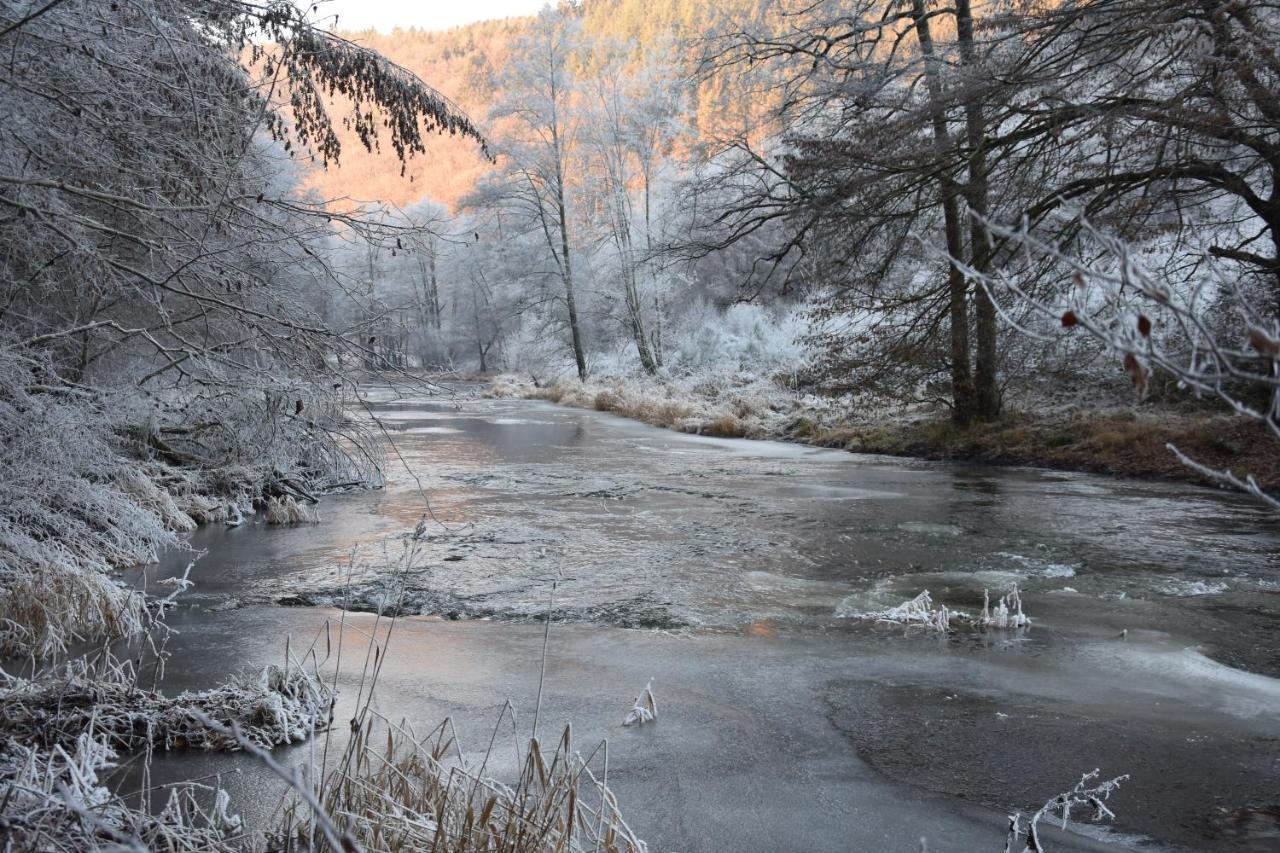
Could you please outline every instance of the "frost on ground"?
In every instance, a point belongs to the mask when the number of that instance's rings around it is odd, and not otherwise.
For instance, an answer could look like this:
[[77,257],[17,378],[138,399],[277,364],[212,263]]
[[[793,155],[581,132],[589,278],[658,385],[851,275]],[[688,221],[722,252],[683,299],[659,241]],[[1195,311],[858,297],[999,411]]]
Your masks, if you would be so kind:
[[724,437],[771,438],[784,436],[791,424],[810,408],[824,405],[819,398],[799,394],[770,378],[750,373],[738,373],[730,375],[707,375],[662,381],[655,378],[595,379],[558,381],[546,384],[511,375],[498,376],[484,393],[491,397],[517,397],[548,400],[556,403],[612,413],[657,426],[694,434]]

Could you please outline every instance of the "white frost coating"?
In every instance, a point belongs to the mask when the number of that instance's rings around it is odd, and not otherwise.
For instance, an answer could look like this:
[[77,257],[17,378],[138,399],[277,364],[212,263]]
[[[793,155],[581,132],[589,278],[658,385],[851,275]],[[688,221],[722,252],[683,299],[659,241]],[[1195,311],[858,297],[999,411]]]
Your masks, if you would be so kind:
[[291,496],[286,495],[282,497],[273,497],[268,499],[266,511],[266,524],[273,525],[314,524],[321,522],[318,512],[312,507],[299,503]]
[[984,603],[981,617],[977,620],[977,624],[987,627],[1009,628],[1014,627],[1024,627],[1030,625],[1031,620],[1023,612],[1019,591],[1016,584],[1008,595],[1002,596],[994,609],[990,609],[989,593],[984,588]]
[[984,605],[982,614],[976,618],[961,611],[954,611],[942,605],[935,608],[930,594],[926,589],[914,598],[892,608],[877,611],[851,612],[838,608],[835,615],[839,617],[907,625],[919,625],[941,632],[949,631],[953,621],[966,622],[980,627],[1003,628],[1017,628],[1029,626],[1032,620],[1023,612],[1019,590],[1015,584],[1010,593],[1001,597],[994,609],[990,606],[989,593],[984,588]]
[[643,691],[636,699],[631,710],[627,714],[622,724],[624,726],[640,725],[655,720],[657,715],[657,702],[652,690],[652,680],[650,679]]
[[920,625],[941,632],[949,630],[951,620],[955,618],[968,618],[958,611],[950,611],[945,605],[934,609],[930,593],[926,589],[914,598],[901,604],[886,610],[857,613],[844,613],[836,612],[838,616],[859,619],[908,625]]

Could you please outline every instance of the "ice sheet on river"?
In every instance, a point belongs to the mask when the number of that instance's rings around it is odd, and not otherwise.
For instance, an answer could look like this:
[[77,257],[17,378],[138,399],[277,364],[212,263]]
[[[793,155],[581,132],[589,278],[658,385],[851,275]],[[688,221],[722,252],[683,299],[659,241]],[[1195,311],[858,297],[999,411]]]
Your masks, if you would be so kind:
[[[1211,802],[1171,781],[1212,758],[1234,813],[1253,821],[1274,803],[1248,791],[1280,791],[1276,626],[1280,624],[1280,527],[1249,502],[1203,489],[1049,472],[907,462],[771,443],[688,437],[593,412],[527,402],[417,400],[374,404],[396,444],[385,492],[326,498],[325,524],[304,529],[201,529],[192,543],[211,552],[197,564],[186,639],[196,660],[216,641],[244,645],[263,624],[310,624],[334,612],[320,607],[218,609],[234,604],[324,604],[350,599],[360,607],[492,622],[413,621],[420,636],[388,708],[418,710],[426,695],[458,696],[458,705],[493,703],[537,657],[539,626],[495,623],[552,617],[581,625],[559,625],[563,711],[576,719],[596,713],[572,693],[609,683],[608,720],[650,676],[662,692],[665,712],[649,734],[666,757],[726,730],[723,785],[695,758],[678,763],[695,779],[674,798],[688,814],[755,815],[738,786],[754,784],[738,748],[757,744],[744,721],[766,717],[779,745],[761,754],[798,756],[786,779],[771,781],[768,798],[786,790],[797,815],[806,815],[802,793],[827,778],[858,779],[859,796],[889,798],[898,817],[910,810],[872,783],[860,760],[895,779],[950,794],[968,776],[972,795],[1003,810],[1096,766],[1136,774],[1127,808],[1152,818],[1130,824],[1153,830],[1172,808],[1196,814],[1179,831],[1209,833]],[[928,588],[936,604],[980,613],[984,588],[997,597],[1016,583],[1035,622],[1031,630],[961,630],[944,637],[851,623],[837,612],[891,608]],[[414,563],[396,571],[400,539],[426,517],[426,536]],[[637,781],[640,812],[660,816],[673,800]],[[627,756],[635,781],[657,773],[639,748]],[[831,747],[827,723],[852,745],[857,760]],[[459,676],[448,657],[460,654],[484,672]],[[814,835],[812,849],[842,849],[843,839]],[[681,628],[673,636],[615,628]],[[1110,766],[1125,759],[1151,766]]]

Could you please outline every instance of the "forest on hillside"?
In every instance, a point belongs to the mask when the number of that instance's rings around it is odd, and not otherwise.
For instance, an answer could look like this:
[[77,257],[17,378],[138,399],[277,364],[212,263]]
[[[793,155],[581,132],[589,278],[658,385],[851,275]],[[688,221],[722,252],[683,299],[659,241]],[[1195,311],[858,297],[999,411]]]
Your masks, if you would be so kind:
[[[1274,359],[1280,270],[1277,266],[1276,97],[1270,9],[1169,4],[997,3],[938,8],[900,3],[653,4],[603,0],[545,9],[537,18],[487,22],[442,33],[352,34],[419,72],[441,81],[488,134],[492,160],[454,144],[427,180],[427,160],[397,179],[362,153],[341,168],[310,172],[308,184],[329,199],[383,198],[389,220],[430,232],[413,252],[352,242],[344,252],[347,273],[368,289],[357,321],[377,327],[383,358],[417,368],[521,374],[541,388],[573,376],[625,392],[713,401],[711,411],[729,434],[777,434],[787,426],[870,449],[904,450],[867,416],[889,410],[966,425],[997,423],[1032,413],[1034,435],[912,436],[915,451],[999,455],[1002,442],[1044,462],[1064,429],[1079,431],[1091,446],[1064,450],[1062,465],[1118,465],[1104,445],[1138,441],[1145,461],[1133,471],[1177,474],[1164,443],[1183,442],[1221,468],[1275,421]],[[1205,440],[1199,422],[1223,412],[1244,413],[1254,424],[1228,423],[1224,447]],[[798,416],[781,394],[817,394]],[[1127,423],[1125,413],[1161,412],[1150,425]],[[1251,460],[1268,483],[1277,473],[1266,460]],[[1089,407],[1107,415],[1072,424]]]

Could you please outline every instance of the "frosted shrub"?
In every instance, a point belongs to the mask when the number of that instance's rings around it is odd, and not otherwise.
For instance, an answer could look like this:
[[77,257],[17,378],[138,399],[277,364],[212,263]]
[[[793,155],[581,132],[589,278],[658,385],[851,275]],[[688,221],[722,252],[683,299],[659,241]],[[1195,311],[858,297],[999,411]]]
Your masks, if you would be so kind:
[[118,450],[100,408],[75,396],[28,391],[41,385],[40,377],[0,346],[0,434],[7,438],[0,446],[0,653],[48,655],[63,649],[71,640],[124,635],[141,630],[146,612],[140,595],[119,586],[108,574],[116,567],[155,560],[163,549],[178,545],[174,529],[187,530],[191,524],[152,487],[145,486]]
[[776,316],[757,304],[735,304],[721,313],[704,303],[695,303],[681,319],[673,334],[668,365],[672,373],[686,375],[706,373],[767,375],[798,370],[803,363],[804,351],[801,339],[805,332],[805,325],[800,312],[793,310]]
[[849,618],[906,625],[917,625],[941,632],[950,630],[950,619],[961,614],[953,613],[944,606],[934,608],[930,592],[925,590],[913,598],[897,606],[883,610],[837,614]]
[[1043,853],[1046,849],[1039,835],[1039,822],[1046,817],[1059,819],[1062,830],[1066,830],[1073,809],[1086,808],[1092,810],[1092,820],[1099,821],[1114,819],[1115,815],[1105,803],[1129,776],[1125,775],[1098,783],[1099,769],[1083,775],[1080,781],[1069,791],[1060,794],[1048,801],[1031,816],[1026,826],[1022,826],[1022,816],[1017,813],[1010,816],[1005,853]]

